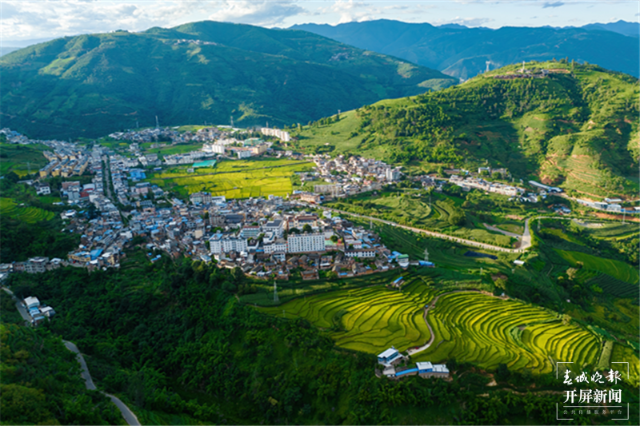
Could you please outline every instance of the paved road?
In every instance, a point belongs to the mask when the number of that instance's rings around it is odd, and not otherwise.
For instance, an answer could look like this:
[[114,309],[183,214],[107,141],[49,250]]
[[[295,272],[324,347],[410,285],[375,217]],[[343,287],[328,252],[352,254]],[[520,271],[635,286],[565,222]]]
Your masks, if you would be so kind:
[[[63,340],[65,347],[69,350],[77,354],[77,358],[82,370],[81,373],[82,378],[85,380],[86,388],[90,390],[97,390],[89,371],[84,358],[75,344],[71,342]],[[125,420],[129,425],[140,426],[140,423],[135,415],[119,398],[101,391],[104,394],[111,399],[121,412]],[[31,317],[11,290],[5,287],[1,287],[5,292],[10,295],[16,303],[16,306],[21,315],[25,320],[25,326],[31,326]]]
[[[63,341],[66,348],[76,354],[82,370],[81,374],[85,382],[87,389],[92,390],[97,390],[97,389],[92,379],[84,358],[75,344],[68,341]],[[121,412],[126,422],[130,425],[140,426],[140,423],[135,415],[119,398],[101,391],[99,391],[111,399]]]
[[522,252],[531,246],[531,240],[529,232],[528,219],[525,222],[525,230],[523,235],[521,244],[519,248],[507,248],[479,242],[461,238],[441,233],[408,226],[370,216],[361,215],[353,213],[347,211],[339,210],[321,206],[315,206],[321,209],[346,215],[349,215],[360,218],[386,224],[392,226],[409,230],[413,232],[425,234],[432,237],[443,239],[459,243],[460,244],[484,249],[512,253],[520,253]]
[[522,238],[522,236],[508,231],[503,230],[494,226],[483,223],[483,226],[487,229],[491,231],[497,232],[502,234],[513,238],[520,239]]
[[17,298],[11,290],[5,287],[1,287],[5,292],[11,296],[15,303],[17,309],[25,321],[25,326],[32,326],[31,322],[32,318],[31,317],[28,313],[26,309],[22,304]]

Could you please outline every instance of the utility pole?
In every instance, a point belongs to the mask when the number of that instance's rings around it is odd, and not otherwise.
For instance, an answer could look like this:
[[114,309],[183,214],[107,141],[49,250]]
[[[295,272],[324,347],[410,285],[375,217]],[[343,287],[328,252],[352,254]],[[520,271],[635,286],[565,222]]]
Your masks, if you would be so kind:
[[623,213],[623,224],[625,223],[626,215],[626,210],[624,209],[622,209]]
[[234,117],[230,116],[230,121],[232,129],[234,127],[234,123],[233,118]]
[[155,117],[156,119],[156,129],[160,128],[159,127],[159,122],[157,114]]

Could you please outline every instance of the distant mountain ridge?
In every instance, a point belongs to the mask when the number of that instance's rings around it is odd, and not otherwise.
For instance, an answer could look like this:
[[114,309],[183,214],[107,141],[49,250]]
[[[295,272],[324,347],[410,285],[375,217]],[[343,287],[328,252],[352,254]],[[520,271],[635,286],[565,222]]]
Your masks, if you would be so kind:
[[137,125],[154,125],[156,114],[163,125],[190,123],[227,123],[232,119],[239,125],[269,124],[278,126],[304,123],[341,110],[347,110],[382,99],[414,95],[455,84],[457,80],[442,73],[395,58],[356,48],[307,32],[261,28],[255,26],[203,21],[168,29],[154,28],[141,33],[118,32],[62,38],[18,50],[0,58],[2,81],[0,127],[10,127],[34,137],[95,137]]
[[638,76],[640,38],[627,36],[639,28],[637,24],[622,21],[608,24],[591,24],[582,28],[522,27],[504,27],[497,29],[481,28],[471,28],[455,25],[437,27],[427,23],[416,24],[390,20],[377,20],[340,24],[335,26],[311,24],[295,25],[291,29],[309,31],[353,46],[399,57],[417,64],[439,70],[446,74],[464,79],[468,79],[485,71],[488,61],[491,69],[523,61],[567,58],[582,62],[594,63],[605,68]]

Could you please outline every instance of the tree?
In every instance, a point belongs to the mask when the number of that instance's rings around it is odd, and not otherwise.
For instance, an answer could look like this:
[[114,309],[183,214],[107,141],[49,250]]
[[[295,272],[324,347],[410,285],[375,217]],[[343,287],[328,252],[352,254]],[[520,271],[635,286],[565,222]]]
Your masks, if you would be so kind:
[[313,231],[312,227],[308,224],[304,224],[302,232],[305,233],[312,233]]

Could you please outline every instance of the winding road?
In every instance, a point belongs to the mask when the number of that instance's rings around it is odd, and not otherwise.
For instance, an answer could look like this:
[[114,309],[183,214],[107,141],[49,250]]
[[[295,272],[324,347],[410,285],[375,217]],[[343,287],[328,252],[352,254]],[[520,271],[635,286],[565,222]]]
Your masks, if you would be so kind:
[[[65,347],[72,352],[76,353],[77,359],[81,367],[82,371],[81,373],[82,377],[85,381],[86,388],[89,390],[97,390],[89,371],[83,356],[75,344],[71,342],[63,340]],[[100,391],[102,393],[111,399],[111,400],[116,406],[119,409],[128,425],[137,426],[141,425],[136,416],[120,399],[110,394]]]
[[[89,390],[97,390],[89,371],[84,358],[75,344],[71,342],[63,340],[65,347],[76,354],[77,358],[82,370],[81,375],[85,382],[86,388]],[[137,426],[141,425],[136,416],[119,398],[101,391],[100,392],[102,393],[111,399],[111,400],[116,406],[119,409],[128,425]],[[23,318],[27,327],[31,326],[31,318],[24,307],[11,290],[5,287],[1,289],[11,296],[15,303],[16,307]]]
[[[419,347],[413,348],[408,349],[407,352],[409,356],[420,352],[425,350],[430,347],[433,343],[435,339],[435,335],[432,328],[427,319],[428,313],[430,309],[435,308],[437,302],[440,297],[443,296],[455,293],[460,293],[464,292],[471,293],[478,293],[489,294],[483,291],[470,289],[466,289],[464,290],[456,290],[440,294],[435,297],[429,304],[425,309],[423,317],[428,328],[430,333],[430,338],[428,342],[424,345]],[[496,297],[500,298],[499,296],[491,295],[492,297]]]

